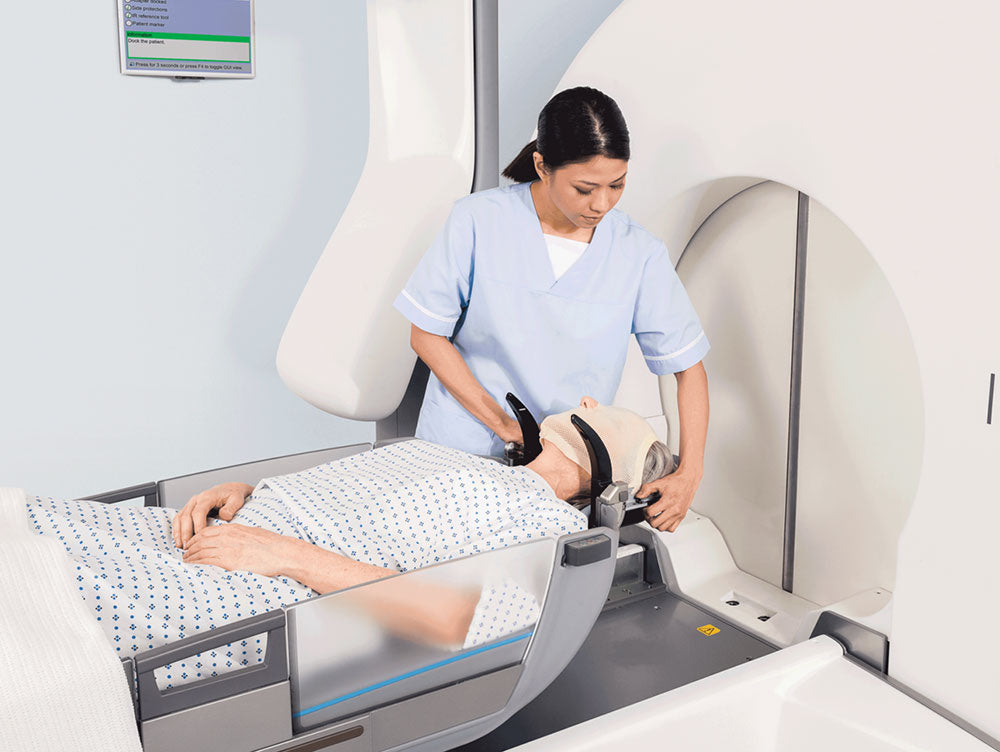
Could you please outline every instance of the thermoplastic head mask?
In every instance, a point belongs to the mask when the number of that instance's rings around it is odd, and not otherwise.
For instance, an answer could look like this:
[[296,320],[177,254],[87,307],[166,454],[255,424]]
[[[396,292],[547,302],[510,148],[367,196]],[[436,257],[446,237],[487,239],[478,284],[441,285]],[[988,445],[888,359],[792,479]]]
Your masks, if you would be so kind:
[[592,408],[580,407],[544,418],[540,426],[540,439],[551,442],[568,458],[590,473],[591,469],[589,455],[584,441],[571,422],[571,415],[577,415],[593,428],[606,447],[612,464],[613,480],[626,483],[634,493],[641,486],[643,470],[646,456],[653,443],[657,441],[657,436],[646,420],[628,409],[601,405]]

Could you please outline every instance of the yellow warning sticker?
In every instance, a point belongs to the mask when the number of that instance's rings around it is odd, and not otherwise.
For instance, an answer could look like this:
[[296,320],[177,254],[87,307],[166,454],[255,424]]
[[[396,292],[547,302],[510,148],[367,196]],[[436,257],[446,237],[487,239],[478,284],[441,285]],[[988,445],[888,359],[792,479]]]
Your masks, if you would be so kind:
[[707,636],[711,636],[720,632],[721,630],[717,627],[711,624],[707,624],[697,628],[699,632]]

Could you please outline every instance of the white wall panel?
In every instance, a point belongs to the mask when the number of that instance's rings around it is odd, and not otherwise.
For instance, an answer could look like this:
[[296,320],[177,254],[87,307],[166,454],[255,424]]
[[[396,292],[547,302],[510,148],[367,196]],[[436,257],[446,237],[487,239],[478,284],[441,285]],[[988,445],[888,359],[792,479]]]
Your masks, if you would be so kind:
[[[772,182],[745,190],[718,209],[699,230],[685,251],[677,269],[713,346],[704,362],[710,382],[711,416],[703,480],[692,507],[713,520],[727,542],[737,565],[743,570],[780,587],[784,518],[792,301],[794,278],[796,191]],[[679,425],[676,414],[668,416],[673,426]]]
[[[836,4],[805,4],[791,0],[775,0],[765,8],[735,0],[695,3],[672,0],[627,0],[610,16],[578,56],[559,87],[587,84],[609,91],[622,105],[634,139],[628,194],[655,194],[659,204],[716,180],[755,175],[801,189],[839,216],[872,254],[896,296],[910,330],[918,360],[925,426],[924,457],[914,501],[900,537],[893,610],[892,675],[999,739],[1000,642],[962,639],[955,625],[986,625],[1000,620],[1000,601],[990,596],[1000,561],[996,458],[1000,455],[1000,421],[985,423],[989,373],[1000,370],[1000,341],[991,328],[1000,317],[1000,255],[990,251],[996,240],[995,212],[1000,196],[1000,103],[994,95],[1000,62],[994,31],[1000,26],[1000,5],[990,0],[966,0],[948,8],[929,2],[845,0]],[[637,220],[651,225],[651,216],[634,210]]]
[[794,593],[822,605],[842,600],[867,589],[894,589],[898,540],[915,495],[922,462],[923,412],[919,367],[906,321],[888,282],[871,255],[849,229],[818,201],[810,201],[798,478],[798,493]]
[[406,280],[445,222],[454,201],[468,193],[472,186],[474,153],[474,115],[472,5],[464,0],[426,0],[420,4],[401,0],[368,0],[371,131],[365,168],[350,202],[300,295],[278,347],[277,368],[288,387],[313,405],[336,415],[363,420],[378,420],[391,414],[401,402],[416,357],[409,345],[410,323],[391,306]]

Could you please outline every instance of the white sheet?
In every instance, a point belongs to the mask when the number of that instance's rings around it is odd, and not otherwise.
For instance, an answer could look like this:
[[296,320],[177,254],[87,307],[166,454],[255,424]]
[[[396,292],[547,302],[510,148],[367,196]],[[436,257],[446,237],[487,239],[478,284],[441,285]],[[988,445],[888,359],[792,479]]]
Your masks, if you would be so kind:
[[121,664],[89,609],[73,588],[66,554],[55,541],[35,535],[28,527],[24,491],[0,487],[0,720],[0,749],[24,752],[62,750],[101,750],[105,752],[141,752],[130,696]]

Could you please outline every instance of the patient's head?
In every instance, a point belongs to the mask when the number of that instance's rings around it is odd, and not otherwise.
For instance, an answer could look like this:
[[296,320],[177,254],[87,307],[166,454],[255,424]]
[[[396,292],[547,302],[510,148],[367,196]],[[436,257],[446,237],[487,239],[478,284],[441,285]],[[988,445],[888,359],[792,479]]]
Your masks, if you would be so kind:
[[[571,421],[571,415],[578,415],[592,427],[604,444],[611,460],[613,480],[626,483],[634,494],[645,483],[661,478],[674,469],[673,456],[666,445],[658,441],[655,432],[641,416],[628,409],[601,405],[586,397],[580,407],[550,416],[542,421],[540,429],[545,465],[557,468],[562,467],[562,486],[556,489],[559,496],[565,498],[589,493],[590,475],[590,459],[585,443]],[[578,487],[572,490],[571,475],[577,479]]]

